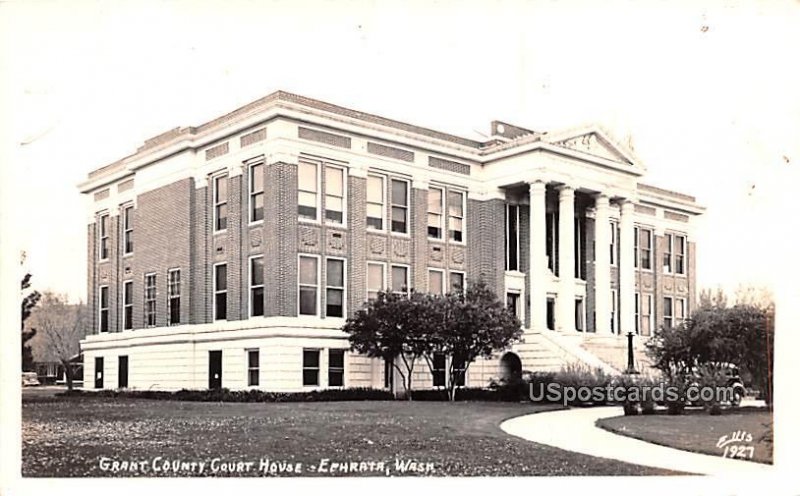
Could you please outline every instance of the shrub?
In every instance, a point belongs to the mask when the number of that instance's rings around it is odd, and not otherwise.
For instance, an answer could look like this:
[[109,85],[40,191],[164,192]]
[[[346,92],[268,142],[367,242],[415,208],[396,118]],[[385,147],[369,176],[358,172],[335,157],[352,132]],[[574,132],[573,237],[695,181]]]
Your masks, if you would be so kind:
[[107,390],[93,391],[77,390],[70,392],[60,393],[56,396],[69,397],[99,397],[166,400],[212,402],[301,402],[336,401],[394,400],[391,391],[368,388],[349,388],[345,389],[329,389],[298,392],[267,392],[254,389],[232,391],[227,389],[213,390],[195,390],[183,389],[176,392],[144,390]]

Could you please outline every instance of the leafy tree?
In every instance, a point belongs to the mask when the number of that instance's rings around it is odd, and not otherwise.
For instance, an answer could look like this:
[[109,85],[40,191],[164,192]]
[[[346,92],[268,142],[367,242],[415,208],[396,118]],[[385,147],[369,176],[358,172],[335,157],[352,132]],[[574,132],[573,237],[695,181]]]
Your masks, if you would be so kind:
[[[22,326],[21,330],[22,348],[22,371],[34,371],[33,357],[31,347],[28,343],[36,334],[36,328],[30,327],[25,329],[25,322],[30,316],[33,309],[37,304],[41,298],[41,294],[37,291],[31,291],[23,297],[21,305],[21,318]],[[21,282],[21,292],[30,288],[32,275],[28,272],[23,278]]]
[[84,326],[86,318],[86,308],[84,304],[70,305],[66,296],[49,292],[45,292],[41,299],[41,304],[33,311],[31,319],[43,336],[43,342],[49,354],[59,361],[65,371],[65,375],[68,391],[73,389],[73,371],[70,360],[80,352],[79,342],[84,336]]
[[700,291],[698,306],[701,308],[727,308],[727,297],[722,287],[718,287],[713,290],[708,288],[705,288]]
[[653,337],[646,345],[648,354],[653,360],[654,366],[671,379],[681,378],[693,368],[704,366],[719,368],[724,363],[734,363],[751,374],[754,384],[760,388],[768,404],[771,404],[774,345],[774,320],[771,307],[762,308],[752,305],[738,304],[732,307],[708,306],[701,307],[685,322],[677,327],[657,329]]
[[397,370],[402,379],[405,395],[410,399],[414,369],[419,359],[431,352],[433,328],[436,322],[433,318],[434,298],[430,295],[412,291],[409,296],[382,291],[346,322],[342,330],[349,335],[351,349],[370,357],[379,358],[392,364],[393,369]]
[[[467,373],[469,366],[479,357],[490,358],[494,352],[506,348],[522,334],[521,323],[514,313],[505,306],[482,279],[468,285],[464,292],[456,292],[435,298],[434,314],[439,316],[439,323],[434,330],[432,344],[435,350],[451,358],[447,371],[448,378],[447,385],[448,398],[453,402],[457,390]],[[433,362],[428,358],[429,367],[433,373]]]

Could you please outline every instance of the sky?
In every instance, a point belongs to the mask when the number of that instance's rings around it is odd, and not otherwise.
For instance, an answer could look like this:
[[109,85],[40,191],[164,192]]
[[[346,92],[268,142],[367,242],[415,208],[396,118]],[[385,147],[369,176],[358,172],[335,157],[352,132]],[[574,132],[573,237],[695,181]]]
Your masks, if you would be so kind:
[[695,195],[707,210],[696,226],[698,285],[731,289],[743,284],[771,287],[781,274],[782,256],[770,256],[770,247],[787,244],[789,202],[800,179],[800,74],[795,53],[800,44],[800,5],[797,1],[671,2],[484,1],[480,2],[299,2],[234,0],[225,2],[9,1],[0,3],[0,84],[2,95],[2,219],[7,237],[0,240],[4,258],[26,251],[24,269],[32,273],[35,288],[67,293],[73,301],[86,298],[86,210],[76,186],[88,172],[130,154],[146,139],[177,126],[197,125],[279,89],[459,135],[480,138],[494,118],[538,130],[556,131],[596,122],[620,142],[629,145],[648,168],[647,183]]

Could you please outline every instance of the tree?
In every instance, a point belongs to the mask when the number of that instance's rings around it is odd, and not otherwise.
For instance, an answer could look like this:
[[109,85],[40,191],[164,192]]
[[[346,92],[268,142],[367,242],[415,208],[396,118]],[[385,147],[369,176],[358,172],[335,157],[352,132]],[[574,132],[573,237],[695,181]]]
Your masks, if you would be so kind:
[[[467,286],[465,292],[455,292],[439,298],[435,313],[439,315],[441,324],[435,327],[432,344],[436,351],[450,356],[447,387],[448,397],[451,401],[455,400],[456,391],[466,375],[470,365],[479,357],[490,358],[494,352],[504,349],[521,336],[522,332],[521,323],[514,313],[503,304],[483,280],[479,280]],[[433,374],[433,364],[429,358],[428,364]]]
[[[37,304],[42,296],[38,291],[31,291],[23,297],[21,305],[21,318],[22,326],[21,330],[22,348],[22,371],[33,371],[34,367],[31,347],[28,343],[36,334],[36,328],[30,327],[25,329],[25,322],[30,316],[33,309]],[[30,288],[30,282],[32,275],[28,272],[23,278],[21,282],[21,292]]]
[[65,370],[65,376],[68,390],[73,390],[73,370],[70,360],[80,352],[79,340],[84,337],[84,329],[86,308],[84,304],[73,305],[69,304],[66,295],[61,295],[50,292],[45,292],[41,299],[41,304],[32,314],[31,320],[42,334],[44,345],[50,355],[54,357]]
[[397,370],[402,379],[405,395],[410,399],[412,388],[413,373],[418,360],[431,352],[431,332],[436,321],[431,317],[435,303],[431,295],[412,291],[409,296],[388,292],[380,292],[375,299],[370,301],[352,317],[348,319],[342,330],[349,335],[349,339],[352,349],[369,357],[382,359],[392,365],[393,370]]
[[760,388],[767,403],[771,404],[774,345],[773,339],[774,331],[771,307],[765,309],[752,305],[738,304],[732,307],[706,306],[700,308],[684,323],[676,327],[658,329],[651,340],[646,344],[648,354],[653,360],[654,366],[671,379],[680,378],[694,368],[704,366],[719,369],[723,363],[733,363],[750,373],[754,384]]
[[727,296],[722,288],[719,286],[713,290],[708,288],[701,289],[699,296],[699,308],[727,308]]

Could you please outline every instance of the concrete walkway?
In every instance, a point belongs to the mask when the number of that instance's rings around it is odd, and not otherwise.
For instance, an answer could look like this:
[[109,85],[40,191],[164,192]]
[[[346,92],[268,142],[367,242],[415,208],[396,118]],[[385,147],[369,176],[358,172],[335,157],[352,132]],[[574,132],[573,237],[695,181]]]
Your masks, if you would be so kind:
[[595,422],[599,419],[623,415],[623,407],[598,407],[565,410],[532,414],[507,420],[501,424],[500,428],[509,434],[531,441],[566,450],[603,458],[614,459],[629,463],[697,474],[716,475],[734,475],[769,474],[774,470],[772,466],[758,463],[695,453],[654,444],[609,432],[596,426]]

